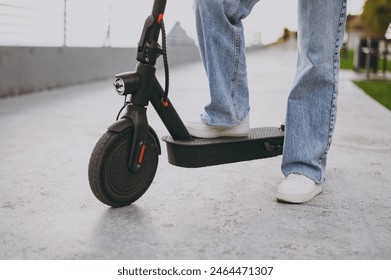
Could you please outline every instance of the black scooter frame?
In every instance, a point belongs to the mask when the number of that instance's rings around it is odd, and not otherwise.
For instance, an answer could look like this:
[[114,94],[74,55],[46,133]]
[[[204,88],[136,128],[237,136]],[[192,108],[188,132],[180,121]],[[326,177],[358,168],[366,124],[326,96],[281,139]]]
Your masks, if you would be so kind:
[[284,134],[282,128],[259,128],[250,130],[249,136],[240,138],[196,139],[192,138],[169,99],[164,100],[165,93],[155,76],[157,59],[163,52],[158,43],[162,22],[167,0],[155,0],[152,13],[146,20],[137,51],[137,59],[139,63],[135,72],[117,74],[116,78],[124,81],[124,95],[131,94],[131,98],[121,119],[109,127],[108,131],[121,132],[131,126],[134,126],[132,144],[128,166],[132,172],[137,173],[142,167],[142,163],[138,160],[144,149],[148,138],[148,131],[151,131],[160,153],[159,139],[153,129],[149,127],[146,114],[146,107],[151,103],[171,135],[163,138],[167,145],[169,163],[184,167],[200,167],[270,157],[282,154]]
[[[155,66],[157,58],[163,53],[158,43],[161,28],[160,23],[163,17],[166,5],[166,0],[155,0],[152,14],[146,20],[137,51],[137,60],[139,63],[135,72],[117,74],[116,78],[122,78],[130,92],[125,92],[132,94],[130,102],[126,109],[125,113],[119,121],[108,128],[109,131],[120,132],[131,126],[135,127],[134,128],[131,152],[129,159],[129,168],[134,172],[138,172],[143,165],[137,161],[148,138],[148,130],[153,130],[149,127],[146,114],[146,108],[150,101],[163,122],[174,139],[183,140],[193,140],[174,108],[169,99],[163,101],[164,91],[155,76],[156,69]],[[160,151],[160,146],[157,136],[155,140]],[[155,132],[151,133],[156,136]]]

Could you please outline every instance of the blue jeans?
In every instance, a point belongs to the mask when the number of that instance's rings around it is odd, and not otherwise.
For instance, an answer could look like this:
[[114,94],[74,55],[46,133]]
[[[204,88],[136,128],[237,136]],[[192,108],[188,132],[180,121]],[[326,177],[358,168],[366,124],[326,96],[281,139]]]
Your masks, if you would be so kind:
[[[298,60],[295,81],[289,96],[287,109],[285,139],[282,166],[282,172],[286,175],[293,173],[298,173],[304,175],[318,183],[324,180],[324,175],[328,150],[330,146],[336,119],[336,102],[338,91],[339,57],[342,44],[346,18],[346,0],[299,0],[298,9],[299,22],[298,27]],[[200,51],[208,78],[211,101],[206,107],[201,117],[205,124],[220,126],[235,126],[249,114],[249,97],[245,53],[245,46],[242,19],[248,16],[254,6],[260,0],[195,0],[195,11]]]

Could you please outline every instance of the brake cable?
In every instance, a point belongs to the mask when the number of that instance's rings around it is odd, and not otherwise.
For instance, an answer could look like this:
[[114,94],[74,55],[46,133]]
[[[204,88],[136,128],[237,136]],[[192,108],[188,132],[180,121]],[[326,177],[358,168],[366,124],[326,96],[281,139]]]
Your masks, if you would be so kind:
[[162,99],[163,104],[167,104],[168,99],[169,85],[169,69],[167,53],[167,47],[166,32],[165,28],[164,21],[162,18],[160,22],[162,34],[162,49],[164,66],[165,78],[165,86],[164,95]]

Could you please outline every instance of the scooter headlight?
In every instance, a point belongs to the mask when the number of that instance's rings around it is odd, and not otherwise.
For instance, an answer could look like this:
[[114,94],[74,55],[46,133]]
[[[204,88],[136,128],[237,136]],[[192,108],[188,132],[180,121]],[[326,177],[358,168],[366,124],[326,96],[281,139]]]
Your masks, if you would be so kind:
[[141,81],[141,79],[138,73],[136,72],[124,72],[126,73],[121,73],[116,75],[114,79],[114,83],[113,84],[117,93],[120,95],[126,95],[134,93],[139,89]]
[[125,83],[122,78],[116,78],[114,81],[114,86],[116,91],[119,95],[123,95],[125,91]]

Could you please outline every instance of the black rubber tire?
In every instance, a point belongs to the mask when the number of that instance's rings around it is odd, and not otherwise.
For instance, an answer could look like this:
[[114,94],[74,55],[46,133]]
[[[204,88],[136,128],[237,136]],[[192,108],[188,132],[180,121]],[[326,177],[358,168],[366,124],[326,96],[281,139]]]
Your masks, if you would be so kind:
[[131,173],[128,167],[128,162],[133,132],[133,128],[129,128],[124,131],[119,133],[108,131],[103,135],[97,143],[92,153],[89,164],[88,176],[91,189],[96,198],[105,204],[114,207],[120,207],[132,204],[144,194],[152,183],[158,166],[158,152],[153,135],[149,132],[148,137],[148,141],[144,156],[142,168],[138,173]]

